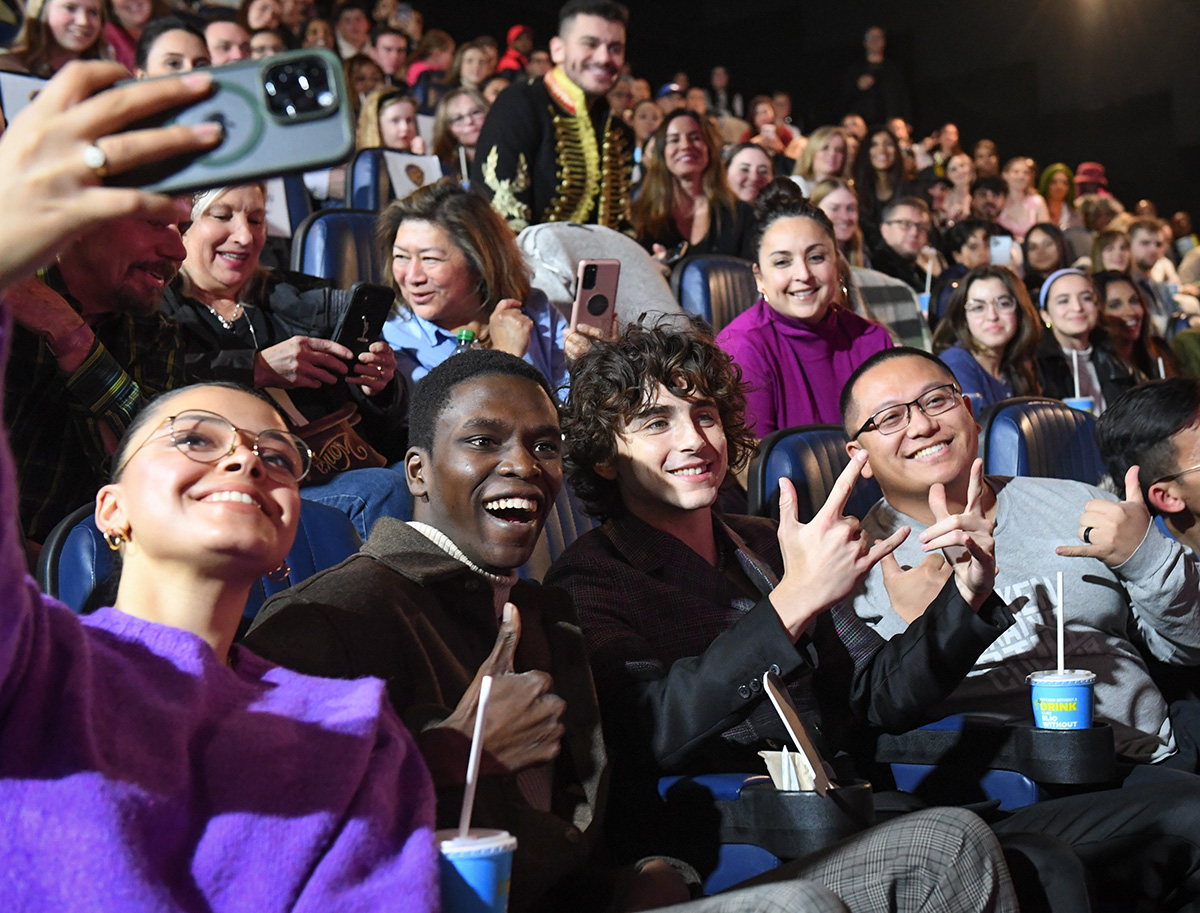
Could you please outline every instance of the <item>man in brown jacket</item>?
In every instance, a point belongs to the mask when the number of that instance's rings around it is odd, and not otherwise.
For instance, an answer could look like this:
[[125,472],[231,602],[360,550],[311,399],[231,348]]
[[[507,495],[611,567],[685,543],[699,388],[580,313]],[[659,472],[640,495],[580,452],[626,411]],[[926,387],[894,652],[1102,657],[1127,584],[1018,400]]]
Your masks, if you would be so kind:
[[510,895],[514,910],[562,908],[564,886],[570,891],[569,906],[583,908],[590,894],[607,896],[608,865],[597,864],[607,767],[594,688],[577,619],[565,593],[518,579],[516,569],[528,560],[562,483],[561,438],[556,409],[545,378],[524,361],[493,350],[454,357],[419,387],[412,409],[405,473],[414,498],[414,522],[382,517],[358,555],[277,596],[264,606],[245,643],[256,652],[291,669],[329,677],[375,676],[386,680],[393,705],[418,742],[438,788],[438,825],[456,825],[480,683],[484,673],[494,676],[485,729],[484,775],[478,787],[473,824],[510,830],[518,838]]

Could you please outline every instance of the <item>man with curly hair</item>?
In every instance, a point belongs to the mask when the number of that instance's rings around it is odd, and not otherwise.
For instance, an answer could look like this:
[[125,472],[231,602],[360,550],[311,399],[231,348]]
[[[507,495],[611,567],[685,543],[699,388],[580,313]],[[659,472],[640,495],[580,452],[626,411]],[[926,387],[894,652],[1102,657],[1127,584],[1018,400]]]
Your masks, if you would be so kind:
[[[664,774],[759,769],[758,751],[788,740],[763,688],[770,671],[782,677],[824,757],[855,745],[866,725],[902,730],[926,722],[925,710],[953,688],[983,650],[1013,619],[991,591],[994,563],[987,534],[971,542],[971,553],[902,642],[885,643],[841,603],[874,564],[906,538],[906,529],[871,545],[842,510],[863,462],[853,460],[824,507],[807,526],[797,521],[792,484],[781,482],[781,521],[721,515],[714,507],[726,471],[744,464],[753,450],[739,372],[706,333],[633,325],[615,342],[595,342],[573,367],[571,393],[564,412],[565,462],[572,488],[604,525],[575,541],[552,567],[545,582],[571,592],[584,629],[614,771],[609,816],[615,845],[637,856],[656,851],[694,859],[696,851],[657,809],[656,782]],[[939,808],[892,822],[890,870],[802,861],[797,875],[824,883],[852,908],[907,909],[906,900],[891,888],[930,848],[919,833],[921,817],[960,814]],[[943,908],[982,909],[987,903],[965,888]],[[951,516],[927,543],[934,548],[947,536],[962,544]]]

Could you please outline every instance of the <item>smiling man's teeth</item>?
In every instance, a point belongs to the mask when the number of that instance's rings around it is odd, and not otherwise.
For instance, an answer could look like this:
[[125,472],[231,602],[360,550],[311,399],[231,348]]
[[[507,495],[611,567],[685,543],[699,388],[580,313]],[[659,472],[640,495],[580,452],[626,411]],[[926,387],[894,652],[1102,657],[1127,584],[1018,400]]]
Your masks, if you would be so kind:
[[538,508],[536,502],[530,499],[524,498],[502,498],[487,502],[483,505],[488,511],[501,510],[515,510],[534,511]]
[[918,459],[937,454],[948,448],[948,444],[943,443],[929,446],[918,451],[912,456]]
[[203,501],[232,502],[243,503],[253,505],[259,504],[251,495],[242,492],[228,491],[220,491],[205,497]]

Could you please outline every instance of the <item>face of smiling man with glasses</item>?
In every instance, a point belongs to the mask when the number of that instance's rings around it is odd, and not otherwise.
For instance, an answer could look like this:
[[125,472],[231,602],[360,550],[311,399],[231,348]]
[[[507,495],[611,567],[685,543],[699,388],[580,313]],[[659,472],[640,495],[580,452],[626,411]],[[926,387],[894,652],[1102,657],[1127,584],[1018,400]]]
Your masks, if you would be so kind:
[[916,349],[888,349],[889,357],[869,359],[849,381],[843,394],[843,414],[848,435],[854,436],[849,445],[851,454],[864,449],[869,457],[862,475],[877,479],[888,502],[899,511],[927,523],[934,522],[929,503],[929,486],[939,482],[945,486],[950,513],[960,512],[966,503],[970,471],[978,451],[978,427],[969,404],[961,394],[951,371],[938,359]]

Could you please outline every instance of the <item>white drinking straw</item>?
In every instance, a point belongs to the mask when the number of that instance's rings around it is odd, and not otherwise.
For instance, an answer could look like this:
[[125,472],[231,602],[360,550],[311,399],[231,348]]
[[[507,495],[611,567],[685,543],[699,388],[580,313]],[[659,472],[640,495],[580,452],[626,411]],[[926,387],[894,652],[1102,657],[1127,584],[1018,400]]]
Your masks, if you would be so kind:
[[931,290],[933,260],[932,256],[928,256],[927,261],[926,272],[925,289],[924,293],[930,296]]
[[1057,571],[1057,654],[1058,672],[1062,673],[1065,669],[1064,654],[1064,619],[1063,576],[1062,571]]
[[459,838],[465,838],[468,834],[476,791],[483,738],[482,739],[486,708],[492,685],[492,676],[486,675],[482,678],[469,758],[463,803],[459,823]]
[[1078,366],[1078,354],[1075,349],[1071,349],[1074,385],[1074,396],[1076,399],[1080,398],[1079,367]]
[[463,183],[467,182],[469,179],[466,151],[465,153],[465,147],[459,145],[459,151],[461,179]]

